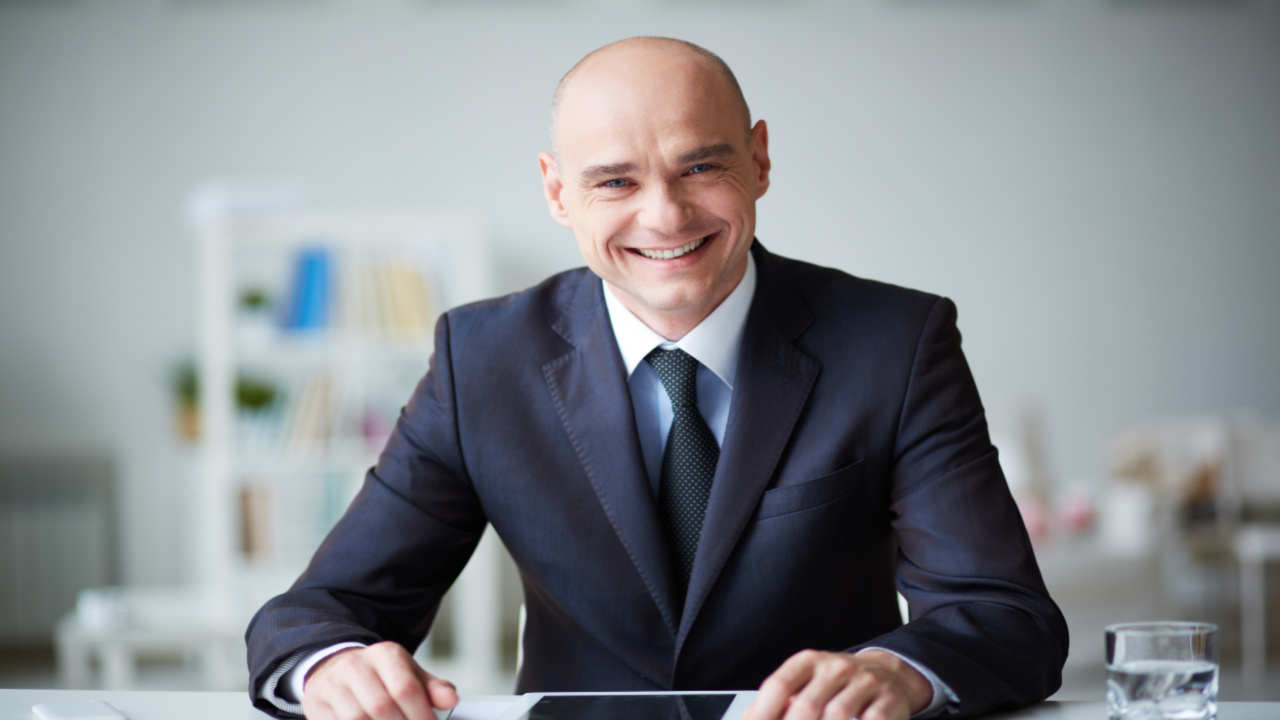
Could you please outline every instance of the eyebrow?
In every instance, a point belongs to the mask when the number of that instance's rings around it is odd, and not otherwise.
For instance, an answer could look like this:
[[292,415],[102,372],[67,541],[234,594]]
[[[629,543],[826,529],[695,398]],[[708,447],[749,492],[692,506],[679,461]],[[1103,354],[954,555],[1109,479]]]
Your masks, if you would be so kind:
[[[592,184],[597,181],[631,173],[637,170],[636,164],[629,162],[594,165],[586,167],[579,176],[580,182],[586,185]],[[684,165],[710,159],[732,157],[737,153],[730,143],[721,143],[700,148],[685,153],[677,158],[676,164]]]
[[728,143],[722,143],[693,150],[682,155],[677,160],[677,164],[683,165],[709,159],[731,157],[736,154],[733,146]]
[[636,164],[629,162],[608,164],[588,166],[580,175],[580,179],[583,184],[590,184],[598,180],[609,178],[634,172],[637,168]]

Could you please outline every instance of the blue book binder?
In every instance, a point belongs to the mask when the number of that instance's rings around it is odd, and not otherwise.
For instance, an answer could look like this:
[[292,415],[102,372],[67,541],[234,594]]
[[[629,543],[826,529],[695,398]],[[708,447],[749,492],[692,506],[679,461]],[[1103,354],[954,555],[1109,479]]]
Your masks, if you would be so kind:
[[286,328],[303,331],[321,329],[328,325],[331,290],[331,259],[327,249],[320,247],[309,247],[300,251],[295,262],[295,271],[288,316],[286,320]]

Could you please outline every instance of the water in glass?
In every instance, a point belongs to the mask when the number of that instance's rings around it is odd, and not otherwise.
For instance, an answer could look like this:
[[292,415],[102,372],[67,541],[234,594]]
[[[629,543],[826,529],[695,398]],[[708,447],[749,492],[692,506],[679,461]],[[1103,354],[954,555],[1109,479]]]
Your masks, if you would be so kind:
[[1199,660],[1172,660],[1155,659],[1129,661],[1107,667],[1107,697],[1109,713],[1112,720],[1209,720],[1216,717],[1218,684],[1218,667],[1216,663]]

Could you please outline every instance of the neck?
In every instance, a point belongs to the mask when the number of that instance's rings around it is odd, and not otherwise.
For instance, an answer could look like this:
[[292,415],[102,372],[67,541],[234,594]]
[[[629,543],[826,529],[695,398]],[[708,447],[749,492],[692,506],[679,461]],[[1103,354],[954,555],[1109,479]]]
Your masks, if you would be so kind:
[[654,312],[645,306],[636,307],[638,303],[632,302],[625,294],[618,292],[615,287],[614,291],[620,302],[647,326],[667,340],[673,342],[680,340],[707,317],[711,311],[696,313],[668,313]]
[[738,286],[745,275],[747,263],[744,261],[738,271],[736,280],[724,291],[709,304],[693,309],[666,311],[656,309],[640,301],[605,280],[609,290],[619,302],[649,328],[667,340],[673,342],[678,341],[696,327],[721,305]]

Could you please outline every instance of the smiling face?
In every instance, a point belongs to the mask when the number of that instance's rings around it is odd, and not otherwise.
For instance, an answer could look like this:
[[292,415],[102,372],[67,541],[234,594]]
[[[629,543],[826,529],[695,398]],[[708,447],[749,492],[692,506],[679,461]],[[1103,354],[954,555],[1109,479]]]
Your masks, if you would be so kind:
[[540,154],[545,195],[553,218],[573,230],[586,264],[609,285],[627,308],[664,338],[677,340],[700,322],[732,292],[744,274],[755,225],[755,202],[768,188],[767,128],[762,120],[748,133],[738,96],[711,62],[674,40],[638,39],[611,45],[585,60],[561,89],[555,124],[558,157]]

